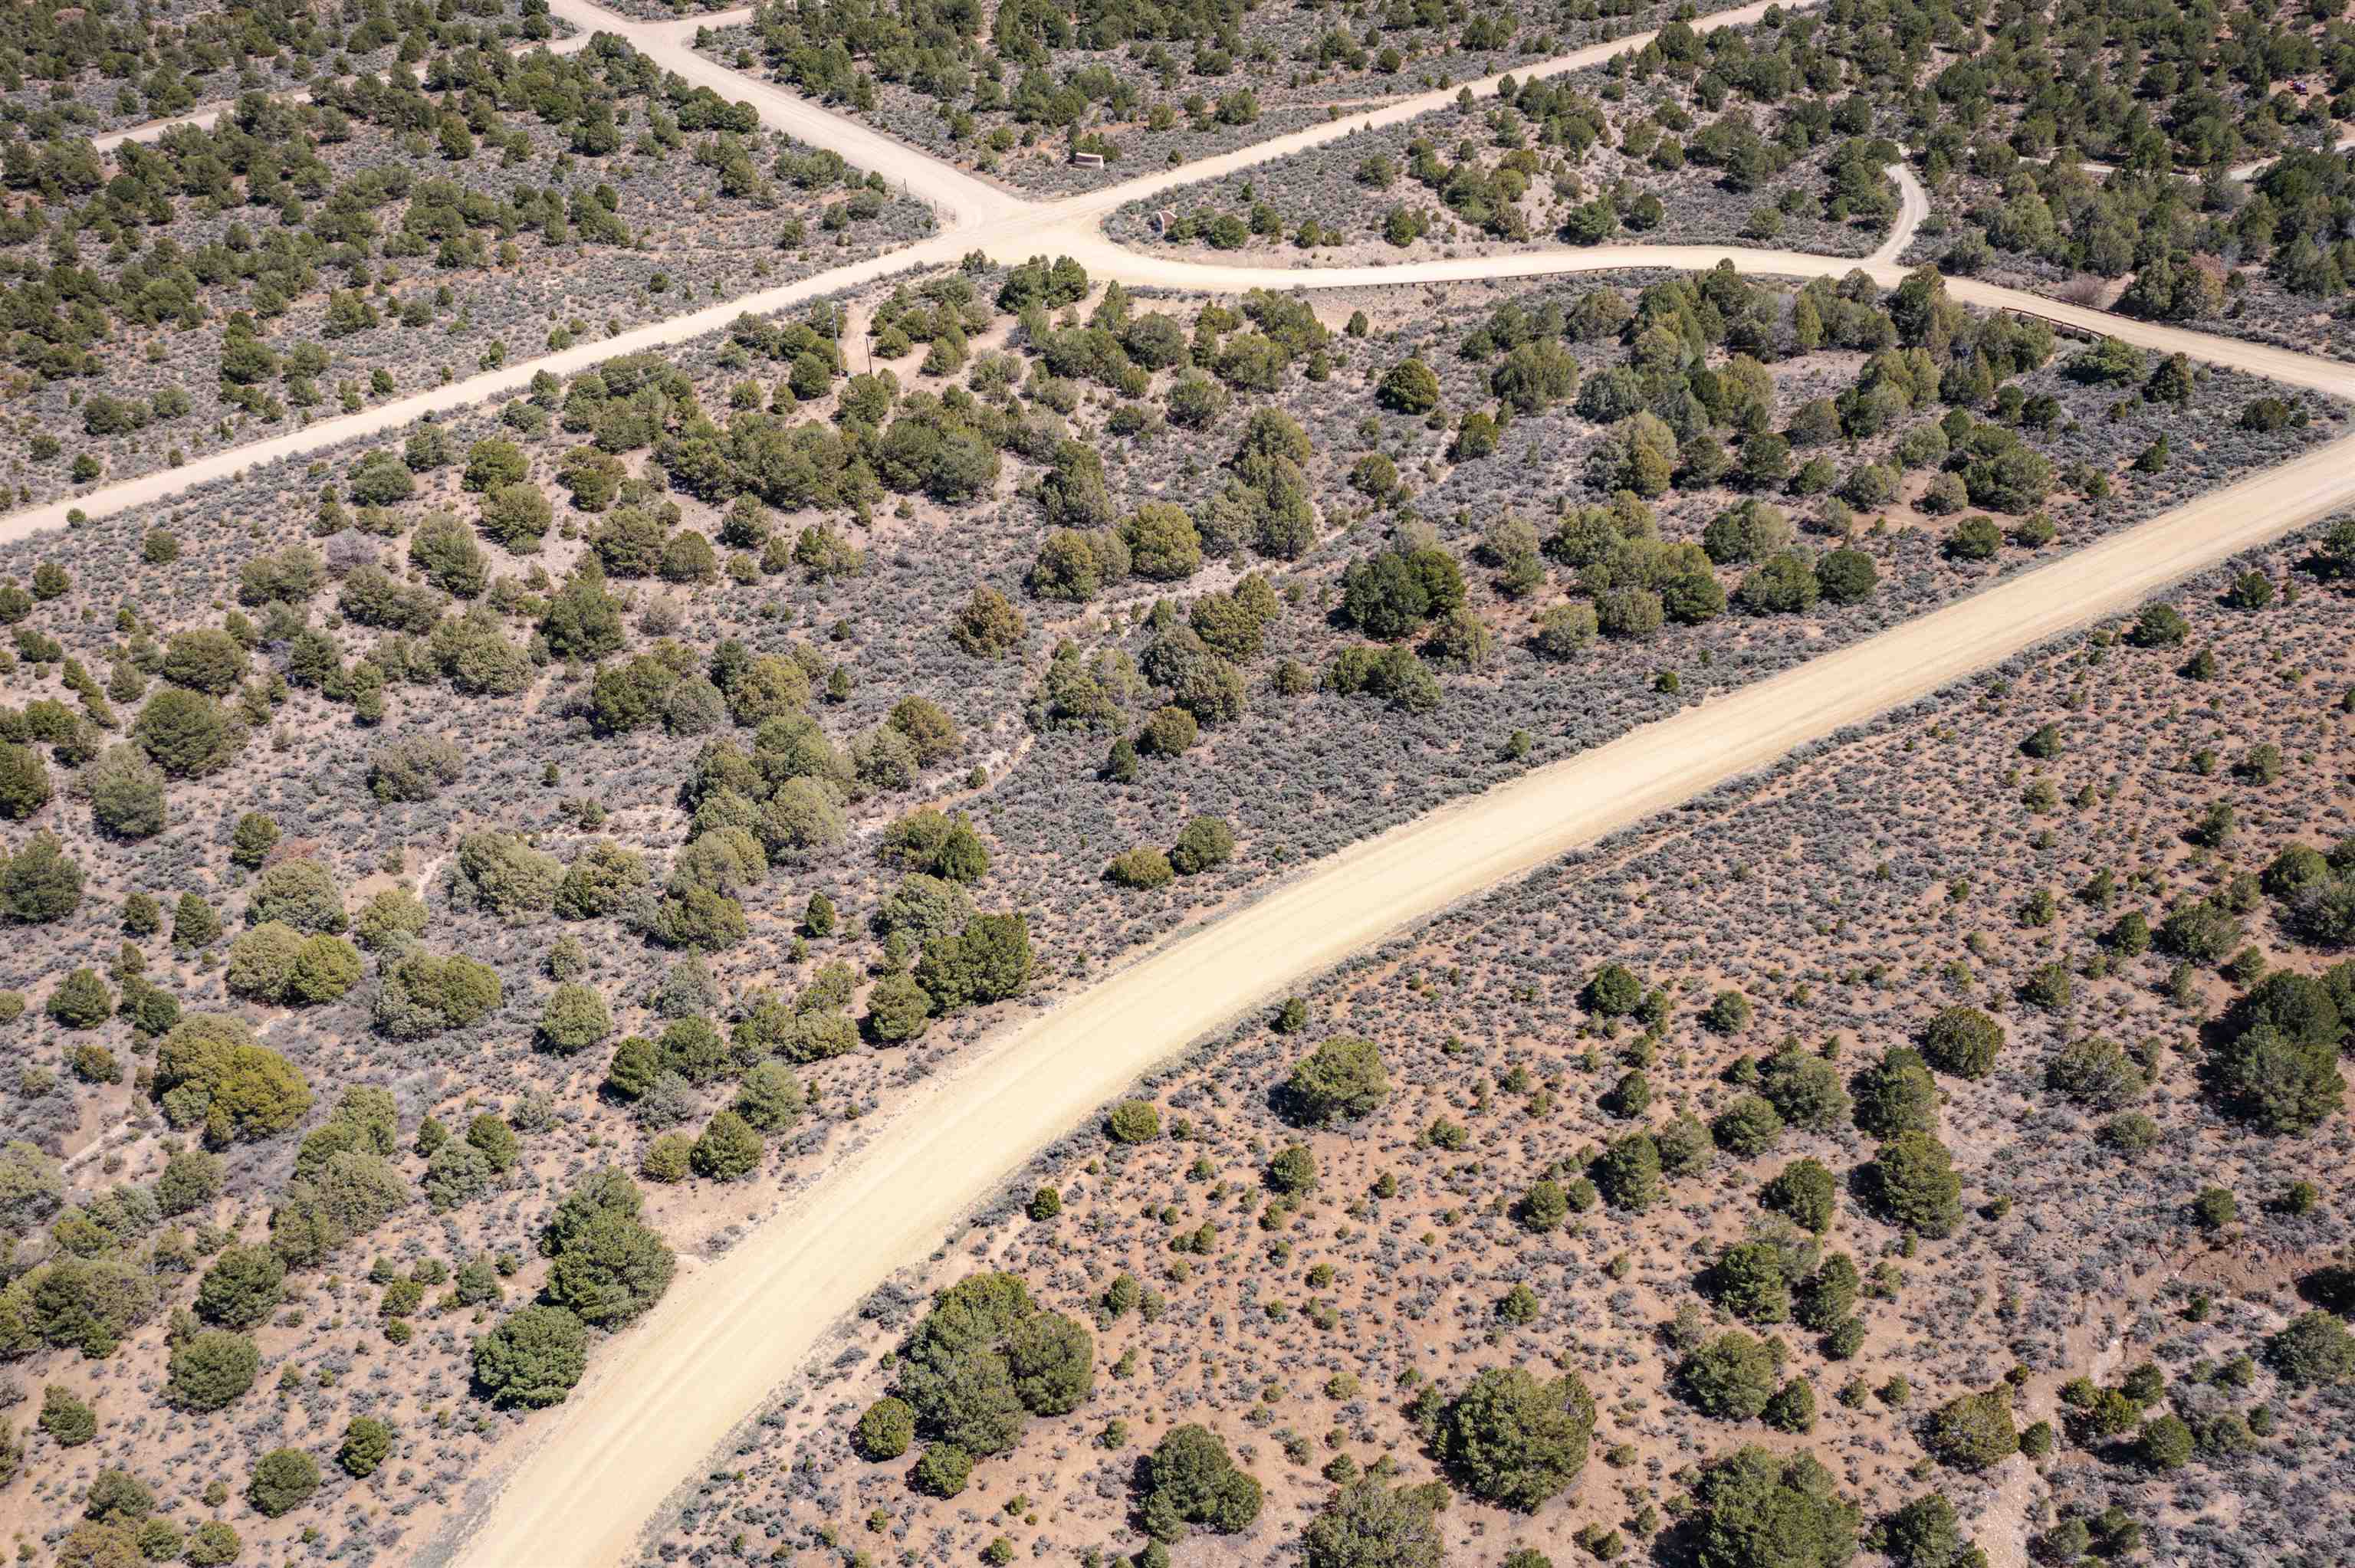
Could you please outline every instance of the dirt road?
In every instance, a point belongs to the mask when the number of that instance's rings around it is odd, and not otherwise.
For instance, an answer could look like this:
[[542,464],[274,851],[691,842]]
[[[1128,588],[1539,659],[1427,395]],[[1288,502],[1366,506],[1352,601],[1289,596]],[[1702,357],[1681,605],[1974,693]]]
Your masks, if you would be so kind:
[[1885,171],[1899,188],[1901,204],[1899,213],[1888,235],[1866,260],[1878,264],[1893,264],[1910,243],[1923,220],[1929,216],[1928,195],[1909,166],[1900,162],[1887,166]]
[[[1367,122],[1389,123],[1453,102],[1454,89],[1395,101],[1374,115],[1317,126],[1178,170],[1156,173],[1079,197],[1042,202],[1011,192],[795,93],[705,59],[691,48],[698,28],[746,20],[750,10],[740,9],[679,21],[647,21],[623,16],[586,0],[552,0],[550,13],[581,31],[552,48],[563,52],[583,47],[601,32],[617,36],[685,79],[754,105],[767,127],[838,154],[932,207],[941,228],[932,238],[870,260],[555,353],[530,358],[352,414],[329,416],[271,438],[212,453],[179,467],[106,485],[0,517],[0,542],[65,524],[73,510],[93,519],[155,503],[260,464],[394,430],[426,414],[469,407],[521,390],[538,371],[565,376],[623,354],[674,346],[724,325],[741,313],[765,313],[907,268],[950,264],[975,249],[1003,261],[1097,239],[1102,217],[1124,202],[1232,167],[1252,166],[1337,138]],[[1521,77],[1559,73],[1641,47],[1655,35],[1646,31],[1522,68]],[[101,137],[100,146],[155,139],[177,124],[211,125],[229,106],[213,104],[188,115]],[[1754,20],[1768,7],[1765,0],[1707,18],[1703,31]],[[1108,246],[1108,278],[1122,278],[1128,253]],[[1805,10],[1821,0],[1791,0],[1785,11]],[[1494,78],[1474,86],[1493,92]]]
[[[683,1277],[656,1310],[600,1353],[588,1382],[541,1425],[458,1558],[485,1568],[619,1563],[661,1503],[881,1279],[928,1256],[957,1216],[1052,1139],[1192,1040],[1369,943],[1511,876],[2076,626],[2126,609],[2171,581],[2355,502],[2353,436],[1941,610],[1409,824],[1317,865],[1253,905],[1181,938],[975,1048],[725,1259]],[[1622,246],[1362,268],[1277,270],[1135,254],[1103,238],[1102,217],[1125,201],[1272,159],[1452,101],[1453,89],[1061,202],[1018,196],[791,94],[693,56],[690,24],[628,22],[581,0],[553,0],[554,12],[585,29],[618,33],[686,79],[754,102],[767,123],[870,167],[935,206],[943,233],[888,255],[77,498],[92,515],[165,499],[198,482],[511,391],[541,369],[566,375],[620,354],[684,342],[748,312],[766,312],[915,265],[946,265],[974,248],[1004,260],[1042,251],[1073,254],[1097,277],[1188,290],[1329,289],[1545,276],[1635,267],[1705,268],[1729,259],[1744,272],[1805,277],[1864,270],[1885,285],[1903,276],[1892,259],[1926,208],[1908,177],[1896,244],[1864,260],[1713,246]],[[2341,396],[2355,396],[2355,367],[1955,279],[1948,291],[1968,303],[2012,310]],[[1574,69],[1644,43],[1640,34],[1518,71],[1524,77]],[[63,522],[67,502],[0,520],[0,538]],[[1706,22],[1733,26],[1764,13],[1764,0]]]
[[963,1210],[992,1191],[1035,1151],[1195,1039],[1352,953],[1454,903],[1776,759],[1796,747],[1923,695],[2063,631],[2128,609],[2173,581],[2339,506],[2355,449],[2351,437],[1952,606],[1420,820],[1326,862],[1253,905],[1184,937],[975,1050],[954,1073],[934,1081],[783,1214],[761,1225],[728,1257],[680,1282],[650,1318],[602,1351],[590,1380],[553,1418],[459,1560],[484,1568],[618,1563],[667,1495],[890,1273],[926,1259]]
[[[933,237],[879,257],[478,375],[350,415],[326,418],[281,435],[0,517],[0,542],[64,524],[74,509],[94,518],[158,503],[260,464],[394,430],[428,413],[451,411],[517,392],[540,370],[564,376],[623,354],[673,346],[723,326],[741,313],[765,313],[905,269],[947,265],[975,249],[1005,261],[1043,252],[1074,255],[1098,277],[1131,284],[1210,291],[1343,288],[1550,276],[1626,268],[1703,269],[1727,259],[1747,274],[1836,277],[1859,268],[1885,285],[1902,278],[1894,261],[1927,211],[1926,198],[1909,171],[1894,169],[1902,199],[1899,220],[1879,251],[1863,260],[1726,246],[1617,245],[1352,268],[1274,268],[1132,252],[1102,234],[1103,218],[1120,205],[1184,184],[1267,163],[1371,126],[1397,122],[1454,101],[1455,89],[1405,97],[1367,116],[1355,116],[1076,196],[1046,202],[1020,196],[793,93],[700,58],[689,47],[697,26],[741,19],[741,11],[686,22],[647,22],[623,17],[587,0],[552,0],[551,12],[581,30],[558,47],[578,48],[601,31],[617,35],[688,80],[754,103],[765,123],[876,171],[933,207],[942,228]],[[2355,394],[2355,370],[2280,350],[2115,316],[1968,279],[1953,279],[1948,291],[1971,303],[2025,312],[2210,363],[2226,364],[2342,395]],[[1551,75],[1597,63],[1649,41],[1647,31],[1522,68],[1519,77]],[[1755,21],[1769,6],[1763,0],[1704,18],[1703,32]],[[1495,90],[1493,77],[1473,84],[1476,95]],[[208,123],[216,108],[186,119]],[[152,137],[176,121],[136,132]]]

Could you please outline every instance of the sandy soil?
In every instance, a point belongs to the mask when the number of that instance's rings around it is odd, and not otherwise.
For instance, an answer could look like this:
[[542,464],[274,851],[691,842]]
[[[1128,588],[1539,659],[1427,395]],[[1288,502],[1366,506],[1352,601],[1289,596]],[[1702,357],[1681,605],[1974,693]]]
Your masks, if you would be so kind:
[[2129,609],[2163,586],[2335,509],[2355,450],[2352,439],[2230,488],[1980,595],[1361,845],[1238,913],[1189,934],[983,1047],[723,1261],[678,1286],[602,1361],[513,1475],[458,1561],[478,1564],[617,1563],[626,1556],[641,1525],[879,1280],[927,1256],[963,1208],[992,1189],[1035,1150],[1194,1039],[1350,953],[1473,894],[1769,763],[1795,747],[1916,698],[2065,630]]

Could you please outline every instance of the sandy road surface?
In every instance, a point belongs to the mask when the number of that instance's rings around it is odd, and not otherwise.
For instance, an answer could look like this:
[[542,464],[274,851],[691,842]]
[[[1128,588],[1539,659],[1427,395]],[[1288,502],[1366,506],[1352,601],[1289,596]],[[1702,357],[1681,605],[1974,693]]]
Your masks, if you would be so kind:
[[1912,240],[1923,221],[1930,215],[1927,194],[1909,166],[1902,163],[1886,165],[1885,170],[1900,191],[1901,207],[1889,234],[1866,260],[1876,264],[1894,263]]
[[645,21],[623,16],[584,0],[551,0],[550,14],[577,26],[586,36],[600,32],[617,36],[691,84],[709,87],[728,100],[752,102],[768,129],[785,132],[810,145],[832,149],[858,167],[881,173],[890,183],[933,207],[947,229],[1001,220],[1031,205],[1023,198],[908,145],[848,116],[837,115],[800,94],[734,70],[695,53],[692,45],[697,29],[750,20],[750,9],[708,15],[683,20]]
[[2046,639],[2131,607],[2173,581],[2335,508],[2355,450],[2351,437],[1946,608],[1414,821],[1325,862],[1249,907],[1187,935],[1001,1035],[923,1089],[856,1152],[720,1261],[681,1280],[649,1318],[602,1351],[589,1383],[560,1408],[459,1561],[485,1567],[607,1564],[626,1559],[641,1526],[772,1390],[794,1373],[827,1330],[893,1271],[925,1260],[960,1214],[1050,1139],[1199,1036],[1363,947],[1482,890],[1777,759],[1795,747],[1927,694]]

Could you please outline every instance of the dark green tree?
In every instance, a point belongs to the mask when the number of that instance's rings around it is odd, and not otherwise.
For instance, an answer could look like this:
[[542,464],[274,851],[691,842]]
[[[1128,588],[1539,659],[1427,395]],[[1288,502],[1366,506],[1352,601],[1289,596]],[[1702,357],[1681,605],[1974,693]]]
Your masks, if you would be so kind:
[[1692,1489],[1688,1518],[1692,1552],[1699,1568],[1844,1568],[1859,1549],[1859,1510],[1838,1493],[1831,1474],[1809,1455],[1782,1456],[1756,1446],[1744,1446],[1708,1465]]
[[256,1466],[245,1495],[253,1507],[267,1517],[277,1518],[309,1500],[320,1486],[321,1477],[316,1463],[307,1453],[290,1447],[281,1447],[265,1454]]
[[1429,1501],[1419,1488],[1392,1489],[1374,1479],[1361,1478],[1344,1485],[1308,1524],[1303,1536],[1305,1568],[1442,1568],[1445,1549]]
[[586,1371],[588,1332],[579,1318],[567,1308],[534,1304],[520,1308],[475,1342],[473,1358],[474,1385],[483,1395],[497,1405],[538,1408],[561,1403]]
[[1235,1465],[1221,1438],[1201,1425],[1186,1424],[1172,1430],[1153,1451],[1146,1466],[1147,1487],[1143,1510],[1147,1532],[1165,1543],[1182,1539],[1192,1525],[1223,1534],[1238,1533],[1255,1520],[1264,1499],[1260,1482]]
[[1961,1221],[1960,1180],[1952,1168],[1950,1154],[1943,1144],[1926,1133],[1907,1132],[1881,1144],[1869,1171],[1869,1189],[1878,1212],[1890,1223],[1934,1239],[1949,1235]]
[[254,1343],[245,1336],[223,1330],[202,1330],[175,1348],[168,1360],[166,1393],[173,1404],[184,1410],[220,1411],[250,1389],[258,1375],[261,1361]]
[[1998,1022],[1979,1009],[1959,1005],[1943,1011],[1931,1021],[1923,1036],[1922,1054],[1926,1061],[1939,1071],[1967,1079],[1981,1079],[1990,1072],[2005,1041],[2005,1032]]
[[1519,1367],[1485,1369],[1448,1405],[1441,1419],[1439,1450],[1453,1475],[1466,1490],[1487,1501],[1522,1511],[1531,1511],[1569,1487],[1585,1464],[1595,1420],[1595,1406],[1582,1381],[1572,1373],[1542,1383]]
[[1779,1387],[1780,1374],[1775,1356],[1764,1341],[1742,1330],[1727,1330],[1688,1353],[1677,1368],[1677,1390],[1689,1404],[1705,1414],[1725,1420],[1745,1420],[1757,1418]]
[[1326,1126],[1370,1115],[1387,1099],[1391,1086],[1379,1048],[1370,1041],[1342,1034],[1327,1039],[1295,1065],[1284,1086],[1284,1099],[1286,1114],[1303,1125]]

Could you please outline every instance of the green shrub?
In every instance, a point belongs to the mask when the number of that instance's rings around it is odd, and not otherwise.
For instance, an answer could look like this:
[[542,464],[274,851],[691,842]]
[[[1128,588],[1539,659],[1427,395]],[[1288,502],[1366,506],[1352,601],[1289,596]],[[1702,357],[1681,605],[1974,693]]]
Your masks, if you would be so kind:
[[2002,1383],[1985,1393],[1957,1396],[1933,1413],[1924,1433],[1924,1446],[1943,1464],[1972,1473],[1984,1471],[2018,1451],[2020,1443],[2013,1422],[2011,1388]]
[[2355,1380],[2355,1337],[2335,1315],[2318,1309],[2304,1313],[2265,1341],[2266,1359],[2285,1380],[2297,1386],[2338,1386]]
[[329,869],[314,859],[305,857],[283,860],[262,871],[246,911],[248,925],[278,921],[305,935],[341,933],[348,925],[342,891]]
[[222,1250],[200,1277],[194,1303],[197,1315],[208,1323],[229,1330],[250,1330],[269,1321],[281,1301],[286,1266],[277,1252],[266,1246],[232,1245]]
[[563,1307],[533,1305],[520,1308],[475,1342],[473,1359],[475,1387],[485,1398],[501,1406],[543,1407],[561,1403],[586,1371],[587,1332],[580,1319]]
[[1114,858],[1106,867],[1105,877],[1116,885],[1135,890],[1149,890],[1167,885],[1174,879],[1175,873],[1168,858],[1161,850],[1151,846],[1137,846]]
[[316,1463],[305,1452],[282,1446],[263,1456],[255,1467],[246,1493],[250,1503],[267,1517],[277,1518],[309,1500],[320,1485],[321,1478]]
[[1107,1118],[1106,1129],[1114,1141],[1124,1144],[1136,1144],[1150,1140],[1160,1135],[1161,1125],[1159,1111],[1150,1101],[1133,1099],[1115,1107]]
[[1604,1200],[1614,1207],[1632,1213],[1643,1213],[1659,1199],[1662,1188],[1662,1162],[1660,1147],[1649,1133],[1637,1132],[1611,1143],[1595,1161],[1592,1177]]
[[1146,1464],[1147,1489],[1143,1512],[1147,1533],[1166,1543],[1183,1539],[1191,1525],[1226,1535],[1245,1530],[1258,1516],[1264,1496],[1259,1481],[1235,1465],[1221,1439],[1203,1426],[1189,1424],[1174,1428],[1155,1448]]
[[97,1429],[96,1412],[69,1391],[57,1384],[45,1387],[42,1408],[37,1424],[61,1447],[74,1447],[89,1442],[95,1436]]
[[1761,1189],[1761,1203],[1772,1212],[1779,1213],[1817,1235],[1828,1233],[1835,1214],[1837,1182],[1831,1171],[1811,1157],[1793,1161]]
[[1878,1210],[1888,1222],[1934,1239],[1949,1235],[1961,1220],[1960,1179],[1952,1170],[1950,1155],[1943,1144],[1926,1133],[1908,1132],[1881,1144],[1870,1169],[1869,1186]]
[[277,1053],[256,1044],[241,1021],[231,1017],[197,1014],[187,1018],[167,1033],[158,1047],[155,1082],[167,1120],[176,1127],[204,1126],[208,1139],[218,1144],[264,1138],[296,1126],[312,1105],[312,1093],[299,1073]]
[[1968,1079],[1981,1079],[1990,1072],[2005,1041],[2005,1031],[1992,1017],[1976,1008],[1958,1006],[1946,1009],[1931,1021],[1923,1036],[1922,1054],[1928,1063],[1940,1071]]
[[64,918],[78,908],[82,897],[83,874],[80,864],[65,854],[62,843],[55,834],[46,832],[36,833],[20,851],[0,862],[0,903],[10,919],[20,924],[48,924]]
[[[585,1324],[610,1329],[621,1327],[654,1306],[666,1291],[677,1267],[672,1250],[663,1238],[630,1213],[606,1208],[551,1236],[560,1235],[544,1289],[549,1303],[569,1309]],[[628,1181],[618,1172],[607,1172],[607,1180]]]
[[970,1478],[973,1457],[955,1444],[940,1443],[930,1446],[919,1458],[912,1474],[913,1484],[920,1492],[937,1498],[947,1499],[958,1496],[964,1490]]
[[59,1023],[69,1029],[94,1028],[114,1015],[115,999],[94,970],[85,967],[76,969],[51,992],[45,1004],[45,1012]]
[[241,1555],[242,1543],[233,1528],[222,1521],[216,1520],[199,1522],[188,1535],[183,1552],[184,1560],[194,1568],[223,1568]]
[[1938,1093],[1923,1056],[1909,1046],[1886,1047],[1879,1061],[1861,1070],[1851,1082],[1855,1120],[1859,1128],[1875,1138],[1891,1139],[1908,1133],[1925,1132],[1934,1127]]
[[1223,819],[1204,816],[1188,821],[1168,854],[1168,865],[1179,875],[1192,875],[1224,863],[1232,858],[1235,849],[1234,834]]
[[1312,1127],[1363,1118],[1380,1107],[1391,1090],[1380,1050],[1372,1042],[1342,1034],[1325,1041],[1295,1065],[1284,1088],[1284,1108],[1295,1120]]
[[911,1446],[915,1434],[915,1416],[913,1409],[902,1400],[888,1395],[873,1403],[861,1415],[852,1436],[857,1453],[869,1461],[879,1462],[900,1458]]
[[[1305,1568],[1439,1568],[1444,1554],[1444,1539],[1435,1522],[1431,1501],[1420,1488],[1390,1489],[1375,1479],[1360,1478],[1344,1485],[1308,1524],[1302,1538]],[[1534,1553],[1517,1553],[1507,1559],[1507,1568],[1551,1568],[1550,1563],[1520,1561]]]
[[1856,1552],[1859,1532],[1859,1510],[1838,1493],[1831,1474],[1808,1454],[1785,1456],[1746,1446],[1707,1465],[1691,1489],[1687,1517],[1696,1563],[1702,1568],[1841,1568]]
[[1542,1383],[1521,1368],[1494,1368],[1482,1371],[1466,1389],[1450,1402],[1441,1420],[1440,1454],[1464,1488],[1481,1499],[1522,1511],[1530,1511],[1567,1489],[1584,1467],[1595,1420],[1595,1404],[1582,1380],[1572,1373]]
[[547,1049],[564,1055],[574,1054],[612,1036],[613,1021],[601,995],[591,987],[572,982],[558,986],[544,1004],[538,1028],[538,1038]]
[[347,1426],[337,1448],[337,1462],[347,1474],[356,1478],[365,1478],[372,1475],[391,1454],[394,1439],[393,1429],[384,1422],[372,1416],[361,1416],[354,1419]]
[[260,1370],[259,1351],[250,1339],[224,1330],[208,1330],[198,1332],[173,1350],[168,1361],[167,1398],[181,1409],[215,1412],[227,1406],[251,1388]]
[[971,1457],[1007,1452],[1017,1444],[1029,1414],[1068,1414],[1093,1388],[1093,1340],[1084,1327],[1070,1318],[1038,1309],[1019,1278],[1007,1274],[975,1275],[943,1293],[904,1346],[899,1392],[925,1436]]
[[1676,1379],[1679,1394],[1700,1412],[1726,1421],[1754,1419],[1764,1411],[1779,1386],[1779,1371],[1774,1356],[1764,1341],[1742,1330],[1728,1330],[1689,1352],[1678,1366]]
[[689,1155],[690,1169],[705,1179],[726,1181],[741,1180],[757,1171],[765,1148],[762,1136],[741,1116],[730,1109],[715,1113],[695,1141]]

